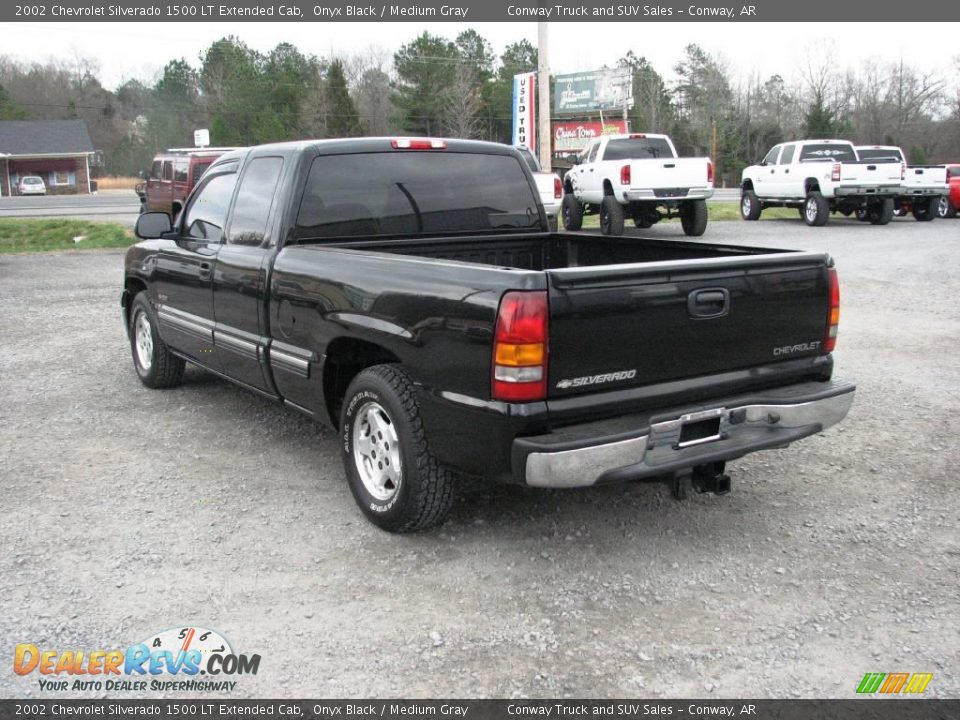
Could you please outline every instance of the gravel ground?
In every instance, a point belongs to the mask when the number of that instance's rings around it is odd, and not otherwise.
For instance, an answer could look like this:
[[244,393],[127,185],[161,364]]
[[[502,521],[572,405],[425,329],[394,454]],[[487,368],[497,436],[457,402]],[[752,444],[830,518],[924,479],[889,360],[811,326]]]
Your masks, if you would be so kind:
[[[0,537],[0,637],[8,664],[16,642],[58,649],[122,649],[165,628],[193,624],[220,630],[240,652],[261,654],[260,674],[240,678],[233,697],[461,696],[850,697],[864,672],[933,672],[927,695],[960,697],[960,509],[952,496],[960,453],[960,315],[957,311],[960,222],[898,220],[884,229],[841,220],[816,230],[795,221],[714,223],[703,240],[830,250],[837,259],[844,297],[836,375],[858,381],[857,401],[844,424],[786,449],[757,454],[732,464],[733,493],[674,502],[663,486],[639,484],[560,492],[496,486],[468,491],[442,529],[403,538],[380,532],[361,518],[344,481],[333,434],[294,413],[192,368],[181,389],[148,391],[136,379],[119,319],[122,251],[98,251],[0,257],[0,474],[3,494]],[[20,679],[7,664],[0,674],[0,696],[41,696],[35,674]],[[648,231],[659,237],[681,237],[678,227],[667,225]]]

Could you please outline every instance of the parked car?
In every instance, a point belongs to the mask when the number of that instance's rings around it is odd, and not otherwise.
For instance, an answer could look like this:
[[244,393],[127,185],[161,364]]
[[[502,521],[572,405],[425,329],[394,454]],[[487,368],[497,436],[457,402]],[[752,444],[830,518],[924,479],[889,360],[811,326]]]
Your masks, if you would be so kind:
[[563,194],[563,186],[559,176],[551,172],[543,172],[539,161],[529,148],[523,147],[516,147],[530,169],[536,183],[540,198],[546,212],[551,230],[557,230],[558,218]]
[[21,177],[17,185],[17,190],[19,195],[46,195],[46,187],[42,178],[38,176],[28,176]]
[[894,198],[900,194],[903,168],[899,163],[860,161],[851,142],[841,140],[806,140],[784,143],[774,146],[760,163],[744,169],[741,181],[741,214],[744,220],[758,220],[765,207],[793,207],[799,209],[801,218],[810,226],[824,226],[832,213],[837,212],[849,216],[861,209],[871,224],[886,225],[894,215]]
[[155,156],[150,170],[146,175],[145,182],[137,184],[135,189],[141,200],[140,212],[157,211],[166,213],[175,218],[180,213],[186,198],[212,163],[218,158],[234,148],[207,148],[203,149],[172,149]]
[[941,218],[955,218],[960,208],[960,164],[952,164],[947,166],[948,182],[948,192],[941,197],[938,209],[938,213]]
[[713,195],[713,166],[709,158],[679,158],[671,139],[665,134],[628,134],[605,135],[590,142],[564,177],[565,193],[562,209],[564,227],[568,230],[580,230],[584,215],[599,213],[601,232],[607,235],[622,235],[626,215],[631,217],[638,228],[648,228],[663,219],[679,216],[685,235],[700,236],[705,232],[708,220],[706,200]]
[[349,486],[364,515],[384,530],[411,531],[441,522],[451,507],[457,474],[544,488],[565,488],[639,479],[666,481],[678,499],[692,488],[720,494],[730,489],[724,461],[812,436],[842,420],[852,403],[854,385],[831,378],[839,315],[839,288],[833,260],[826,253],[550,232],[531,172],[514,148],[494,143],[423,138],[355,138],[274,144],[236,151],[220,157],[195,189],[175,225],[165,213],[144,213],[135,226],[140,241],[126,252],[122,306],[136,374],[147,388],[179,385],[188,361],[335,428]]
[[[856,146],[857,157],[862,161],[899,163],[902,167],[901,193],[894,198],[894,210],[896,215],[901,216],[911,213],[917,221],[929,221],[936,218],[941,197],[946,193],[947,172],[945,165],[908,166],[903,150],[896,146]],[[857,208],[857,219],[864,221],[868,220],[865,209]]]

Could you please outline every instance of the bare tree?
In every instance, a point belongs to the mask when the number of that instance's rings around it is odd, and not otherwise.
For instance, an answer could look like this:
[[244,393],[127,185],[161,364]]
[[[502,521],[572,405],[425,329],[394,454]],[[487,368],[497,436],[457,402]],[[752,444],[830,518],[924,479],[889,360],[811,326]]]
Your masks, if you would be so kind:
[[477,65],[467,62],[461,62],[456,65],[452,84],[444,93],[442,123],[444,134],[451,137],[474,139],[480,137],[483,125],[480,116],[481,102]]

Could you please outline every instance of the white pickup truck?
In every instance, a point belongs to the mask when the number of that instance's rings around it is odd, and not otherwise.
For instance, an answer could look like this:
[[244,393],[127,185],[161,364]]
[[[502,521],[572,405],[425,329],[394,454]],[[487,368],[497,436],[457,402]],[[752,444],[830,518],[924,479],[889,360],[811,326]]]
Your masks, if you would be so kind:
[[648,228],[662,219],[679,216],[686,236],[701,236],[707,227],[706,199],[713,195],[713,167],[709,158],[679,158],[670,137],[656,134],[620,134],[605,136],[592,140],[578,157],[577,164],[565,175],[562,214],[565,230],[580,230],[584,214],[599,213],[601,230],[604,235],[620,235],[623,231],[625,216],[629,215],[638,228]]
[[521,146],[515,146],[527,164],[535,180],[539,196],[545,210],[551,230],[557,229],[559,211],[561,206],[563,192],[561,178],[556,173],[543,172],[539,161],[529,148]]
[[893,218],[894,200],[901,192],[902,167],[899,163],[860,161],[851,142],[841,140],[806,140],[779,144],[772,148],[760,164],[748,167],[742,172],[741,189],[741,214],[744,220],[757,220],[765,207],[796,207],[808,226],[822,226],[826,224],[832,211],[848,216],[860,211],[871,224],[885,225]]
[[[882,162],[892,162],[900,164],[903,168],[900,194],[894,200],[895,214],[904,215],[909,211],[917,221],[930,221],[937,217],[940,200],[948,191],[947,180],[947,169],[945,165],[929,166],[909,166],[901,148],[896,146],[856,146],[856,152],[861,161]],[[858,219],[866,220],[862,213],[857,214]]]

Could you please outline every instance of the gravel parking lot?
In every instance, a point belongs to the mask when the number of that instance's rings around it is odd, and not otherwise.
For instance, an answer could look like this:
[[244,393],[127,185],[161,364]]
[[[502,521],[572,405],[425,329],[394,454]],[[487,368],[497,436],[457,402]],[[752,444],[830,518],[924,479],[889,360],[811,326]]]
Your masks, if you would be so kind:
[[[506,487],[473,488],[464,494],[444,528],[402,538],[378,531],[361,518],[344,480],[333,434],[294,413],[192,368],[182,388],[148,391],[136,379],[118,314],[123,252],[119,250],[0,257],[0,469],[4,510],[0,516],[0,631],[8,661],[17,642],[59,649],[124,648],[168,627],[198,625],[221,631],[240,652],[262,655],[259,674],[240,678],[233,697],[453,696],[850,697],[865,672],[933,672],[927,696],[960,697],[960,505],[953,496],[960,459],[960,278],[957,272],[960,222],[897,220],[882,229],[840,219],[823,228],[807,228],[799,220],[713,223],[702,240],[828,250],[838,259],[843,301],[836,374],[859,383],[854,407],[844,424],[787,449],[757,454],[730,465],[733,493],[674,502],[663,486],[641,484],[562,492]],[[8,664],[0,675],[0,696],[40,696],[36,675],[16,678]],[[683,238],[678,224],[654,227],[651,236]]]

